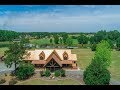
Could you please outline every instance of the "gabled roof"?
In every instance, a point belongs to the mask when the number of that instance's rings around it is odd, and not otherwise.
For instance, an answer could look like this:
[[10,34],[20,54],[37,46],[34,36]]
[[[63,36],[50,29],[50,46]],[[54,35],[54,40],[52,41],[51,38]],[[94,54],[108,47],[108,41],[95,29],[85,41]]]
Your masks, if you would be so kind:
[[49,55],[49,56],[46,61],[46,62],[44,66],[46,66],[47,63],[51,61],[50,60],[53,58],[62,68],[62,63],[61,65],[59,54],[58,56],[55,50]]
[[44,52],[45,56],[45,60],[47,60],[47,59],[51,54],[53,52],[57,52],[55,53],[59,56],[60,60],[63,60],[63,53],[66,52],[67,53],[69,58],[67,59],[70,60],[77,60],[76,54],[72,54],[70,49],[38,49],[34,50],[29,50],[26,52],[31,53],[30,55],[25,58],[25,60],[39,60],[39,54],[42,52]]

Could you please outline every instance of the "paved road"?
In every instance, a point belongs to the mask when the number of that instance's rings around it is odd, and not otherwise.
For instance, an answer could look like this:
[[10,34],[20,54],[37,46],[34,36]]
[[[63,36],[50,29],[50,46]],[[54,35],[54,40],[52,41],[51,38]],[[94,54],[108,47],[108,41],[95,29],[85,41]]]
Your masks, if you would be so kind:
[[111,79],[110,84],[113,85],[120,85],[120,82],[113,79]]

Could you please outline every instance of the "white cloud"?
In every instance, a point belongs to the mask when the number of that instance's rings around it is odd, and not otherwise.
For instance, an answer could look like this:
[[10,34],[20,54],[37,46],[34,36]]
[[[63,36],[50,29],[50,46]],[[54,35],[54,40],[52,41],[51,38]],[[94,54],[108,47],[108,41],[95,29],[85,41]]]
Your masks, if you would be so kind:
[[[84,30],[94,29],[94,30],[98,29],[98,31],[101,27],[105,27],[112,28],[112,24],[116,24],[120,23],[120,15],[115,14],[97,15],[86,15],[72,16],[68,15],[70,16],[64,16],[64,14],[48,13],[42,13],[42,14],[38,12],[35,13],[27,12],[26,13],[17,15],[16,14],[14,15],[13,13],[12,17],[8,16],[0,16],[0,26],[12,28],[10,29],[16,29],[18,32],[19,30],[26,31],[24,30],[33,31],[37,31],[41,30],[48,31],[63,31],[67,30],[65,31],[71,30],[76,31],[81,30],[85,31]],[[119,25],[118,27],[120,27]]]

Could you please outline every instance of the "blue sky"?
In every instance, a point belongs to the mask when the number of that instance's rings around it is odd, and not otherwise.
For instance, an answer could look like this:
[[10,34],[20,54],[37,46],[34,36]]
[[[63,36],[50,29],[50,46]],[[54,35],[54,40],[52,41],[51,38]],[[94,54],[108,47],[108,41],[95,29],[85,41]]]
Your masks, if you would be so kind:
[[100,30],[104,30],[108,31],[113,30],[119,30],[120,32],[120,5],[0,5],[0,29],[5,29],[12,30],[20,32],[96,32]]

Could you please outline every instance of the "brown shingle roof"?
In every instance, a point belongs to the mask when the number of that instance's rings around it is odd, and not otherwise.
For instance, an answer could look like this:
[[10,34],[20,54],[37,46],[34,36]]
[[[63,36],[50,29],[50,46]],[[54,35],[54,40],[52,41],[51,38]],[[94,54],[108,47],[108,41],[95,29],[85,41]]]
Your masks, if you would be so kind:
[[44,60],[34,60],[33,59],[32,64],[45,64],[47,62]]
[[41,50],[36,49],[38,50],[30,50],[27,52],[31,54],[24,59],[31,60],[39,60],[39,54],[43,51],[45,54],[45,60],[48,58],[51,53],[55,50],[56,52],[59,56],[62,61],[63,59],[63,53],[66,52],[67,52],[68,56],[68,60],[77,60],[76,54],[71,54],[71,50],[69,49],[42,49],[44,50],[40,49]]

